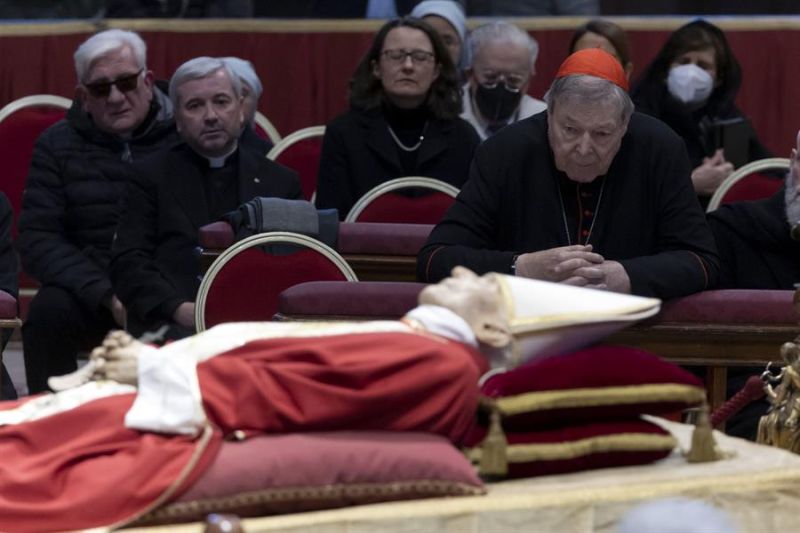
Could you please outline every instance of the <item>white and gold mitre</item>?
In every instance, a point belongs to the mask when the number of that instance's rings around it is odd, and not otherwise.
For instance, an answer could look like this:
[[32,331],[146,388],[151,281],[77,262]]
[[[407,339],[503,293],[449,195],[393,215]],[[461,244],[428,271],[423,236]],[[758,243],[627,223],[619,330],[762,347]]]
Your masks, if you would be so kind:
[[531,359],[574,350],[602,338],[635,322],[654,315],[660,310],[661,300],[601,290],[585,288],[500,274],[496,274],[510,327],[515,340],[510,366],[515,366]]

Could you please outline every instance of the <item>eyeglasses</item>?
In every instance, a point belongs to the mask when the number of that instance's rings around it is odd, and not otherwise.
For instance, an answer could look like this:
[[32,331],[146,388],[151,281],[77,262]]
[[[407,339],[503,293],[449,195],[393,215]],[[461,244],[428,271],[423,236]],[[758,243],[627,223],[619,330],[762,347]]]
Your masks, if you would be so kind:
[[132,91],[137,88],[139,77],[142,73],[144,69],[143,68],[134,74],[126,75],[112,81],[88,83],[83,85],[94,98],[102,98],[106,97],[110,94],[112,86],[115,86],[120,92],[125,93]]
[[525,77],[521,75],[512,73],[508,74],[491,71],[485,71],[481,73],[484,81],[480,84],[488,89],[493,89],[502,81],[507,90],[513,92],[519,92],[526,81]]
[[383,56],[391,63],[400,64],[405,63],[407,57],[410,57],[414,64],[422,64],[434,59],[434,53],[422,50],[413,50],[409,51],[401,49],[388,49],[390,50],[385,50],[380,54]]

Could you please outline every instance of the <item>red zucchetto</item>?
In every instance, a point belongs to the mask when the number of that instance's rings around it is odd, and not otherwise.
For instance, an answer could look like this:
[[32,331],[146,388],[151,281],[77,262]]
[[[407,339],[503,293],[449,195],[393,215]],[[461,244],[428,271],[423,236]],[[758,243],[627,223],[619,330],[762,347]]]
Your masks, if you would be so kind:
[[607,52],[598,48],[588,48],[576,52],[567,57],[560,67],[555,77],[556,79],[572,75],[587,75],[601,78],[610,81],[627,92],[629,88],[628,81],[622,66],[617,59]]

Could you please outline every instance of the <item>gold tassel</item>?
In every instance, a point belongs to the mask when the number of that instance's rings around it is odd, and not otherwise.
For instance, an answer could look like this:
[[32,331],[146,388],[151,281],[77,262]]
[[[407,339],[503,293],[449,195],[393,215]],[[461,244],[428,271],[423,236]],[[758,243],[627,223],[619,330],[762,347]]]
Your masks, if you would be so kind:
[[713,462],[722,458],[717,448],[709,418],[709,409],[707,404],[703,404],[699,409],[698,415],[692,437],[690,450],[686,456],[689,463]]
[[481,445],[481,454],[479,468],[481,475],[503,477],[508,475],[507,440],[502,428],[501,419],[501,415],[496,406],[492,406],[489,429],[485,438]]

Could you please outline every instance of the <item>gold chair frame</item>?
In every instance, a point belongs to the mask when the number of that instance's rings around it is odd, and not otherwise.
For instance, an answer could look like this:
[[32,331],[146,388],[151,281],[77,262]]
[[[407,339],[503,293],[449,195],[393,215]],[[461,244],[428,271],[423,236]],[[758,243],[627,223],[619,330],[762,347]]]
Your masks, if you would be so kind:
[[0,109],[0,123],[14,113],[22,109],[33,107],[53,107],[68,110],[72,105],[72,100],[61,96],[46,94],[38,94],[20,98],[9,103]]
[[266,157],[269,159],[274,160],[290,146],[304,139],[324,136],[326,126],[320,125],[300,129],[288,135],[275,144],[272,149],[268,152]]
[[254,121],[261,129],[265,131],[270,141],[275,145],[279,143],[282,139],[282,137],[275,126],[272,123],[265,115],[258,111],[256,111]]
[[748,163],[731,173],[719,186],[712,196],[707,207],[706,212],[710,212],[718,208],[724,197],[735,184],[750,174],[773,168],[778,168],[789,169],[790,162],[788,158],[779,158],[765,158]]

